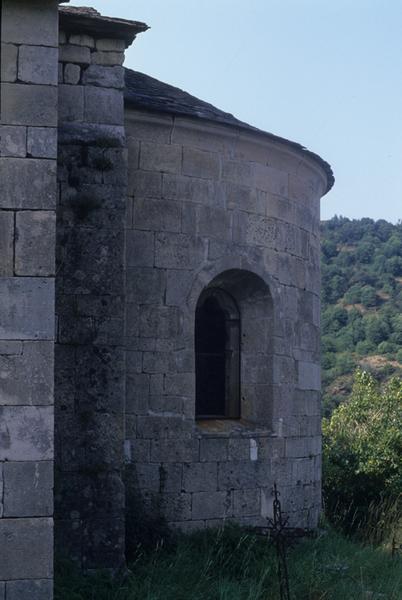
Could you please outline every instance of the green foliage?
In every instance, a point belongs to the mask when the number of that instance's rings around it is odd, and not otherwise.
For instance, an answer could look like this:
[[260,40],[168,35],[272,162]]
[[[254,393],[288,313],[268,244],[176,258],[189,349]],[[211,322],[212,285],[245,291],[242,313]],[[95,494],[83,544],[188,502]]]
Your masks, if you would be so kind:
[[[402,374],[402,363],[399,351],[402,346],[402,223],[394,225],[383,220],[375,221],[370,219],[352,220],[342,217],[335,217],[321,224],[322,244],[322,358],[324,390],[324,410],[328,414],[333,403],[339,378],[349,374],[352,364],[359,365],[363,358],[380,355],[383,361],[399,361],[401,366],[397,367],[395,362],[389,362],[389,374]],[[340,400],[350,391],[351,379],[349,385],[341,385]],[[386,378],[388,372],[382,365],[376,372]],[[342,357],[336,358],[340,352]],[[349,355],[348,361],[345,354]]]
[[373,507],[385,500],[398,501],[402,496],[402,379],[392,378],[382,390],[373,376],[363,371],[357,371],[350,399],[336,408],[330,419],[323,419],[324,494],[327,516],[348,531],[363,526],[368,519]]
[[375,289],[370,285],[365,285],[362,289],[361,287],[360,293],[361,303],[366,307],[372,307],[376,306],[377,302],[377,299]]
[[[129,564],[130,574],[119,580],[104,574],[82,576],[70,565],[59,565],[56,571],[55,600],[269,600],[279,600],[276,558],[273,547],[266,539],[239,528],[228,527],[223,530],[210,530],[179,538],[176,548],[160,546],[150,553],[139,555],[133,563]],[[386,552],[359,544],[346,539],[329,528],[321,530],[316,539],[305,539],[288,551],[288,563],[291,598],[307,600],[341,600],[385,597],[389,600],[399,600],[402,583],[402,572],[399,561],[393,561]]]

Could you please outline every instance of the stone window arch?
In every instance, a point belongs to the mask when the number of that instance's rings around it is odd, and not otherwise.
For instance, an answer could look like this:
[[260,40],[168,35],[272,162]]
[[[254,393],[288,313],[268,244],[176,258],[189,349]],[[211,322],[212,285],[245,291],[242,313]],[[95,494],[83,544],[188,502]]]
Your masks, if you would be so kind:
[[[213,279],[200,295],[196,307],[195,323],[196,407],[195,414],[196,418],[237,418],[272,428],[273,409],[275,390],[273,383],[274,337],[274,306],[272,296],[268,285],[260,276],[250,271],[241,269],[231,269],[223,272]],[[210,327],[215,319],[220,325],[216,341],[220,347],[221,357],[225,352],[225,359],[221,358],[220,385],[220,394],[215,411],[210,414],[211,408],[202,402],[202,373],[201,360],[202,336],[208,324],[208,318],[203,319],[206,310],[210,310]],[[228,365],[228,357],[231,352],[232,358]],[[225,384],[221,377],[224,370]],[[205,372],[212,372],[206,367]]]
[[233,297],[223,289],[211,287],[206,289],[201,295],[197,304],[195,322],[196,391],[196,418],[230,418],[234,419],[240,417],[240,315],[239,310]]

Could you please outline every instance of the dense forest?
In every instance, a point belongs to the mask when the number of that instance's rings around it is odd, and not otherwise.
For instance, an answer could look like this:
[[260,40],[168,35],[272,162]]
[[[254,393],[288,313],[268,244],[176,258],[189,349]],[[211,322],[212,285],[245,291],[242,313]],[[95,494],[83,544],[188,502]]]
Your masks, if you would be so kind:
[[354,370],[358,367],[370,372],[381,380],[387,380],[391,375],[402,375],[402,222],[394,225],[384,220],[375,221],[368,218],[356,220],[336,216],[330,220],[321,223],[322,246],[322,368],[324,413],[326,417],[351,391]]

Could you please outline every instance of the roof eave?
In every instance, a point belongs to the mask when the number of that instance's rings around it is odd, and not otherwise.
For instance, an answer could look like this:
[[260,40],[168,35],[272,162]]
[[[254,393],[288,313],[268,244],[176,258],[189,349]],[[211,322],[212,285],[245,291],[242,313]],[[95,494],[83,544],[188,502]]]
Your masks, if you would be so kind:
[[73,10],[75,7],[67,7],[59,6],[59,25],[62,30],[68,32],[81,33],[101,37],[124,40],[127,47],[132,44],[138,33],[141,33],[150,28],[145,23],[101,16],[100,14],[86,13]]

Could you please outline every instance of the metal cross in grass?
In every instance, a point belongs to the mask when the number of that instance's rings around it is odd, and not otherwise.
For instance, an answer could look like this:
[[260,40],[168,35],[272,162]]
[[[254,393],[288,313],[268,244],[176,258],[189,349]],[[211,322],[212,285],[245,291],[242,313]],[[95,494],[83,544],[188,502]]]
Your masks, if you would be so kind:
[[280,600],[291,600],[289,585],[289,578],[288,574],[286,550],[287,544],[286,529],[288,522],[288,517],[284,518],[279,497],[280,494],[277,489],[276,483],[274,483],[273,492],[274,499],[273,504],[273,519],[269,518],[267,519],[270,529],[270,534],[273,544],[275,545],[277,557],[277,569],[279,584],[280,596]]

